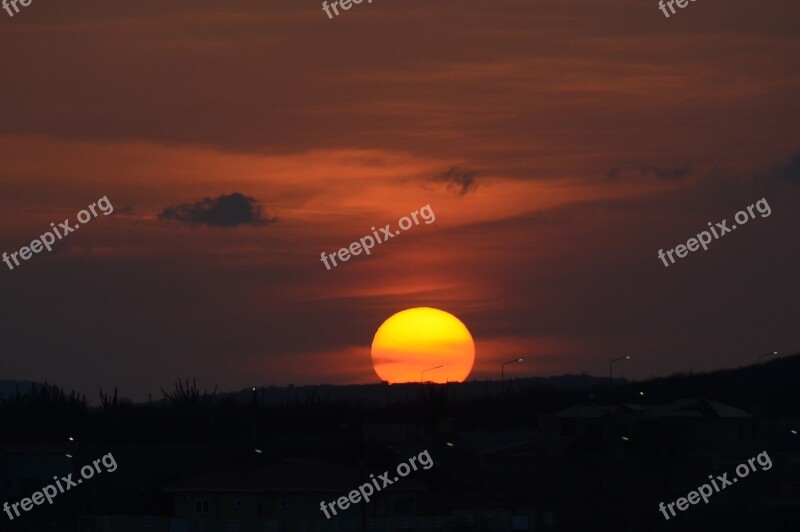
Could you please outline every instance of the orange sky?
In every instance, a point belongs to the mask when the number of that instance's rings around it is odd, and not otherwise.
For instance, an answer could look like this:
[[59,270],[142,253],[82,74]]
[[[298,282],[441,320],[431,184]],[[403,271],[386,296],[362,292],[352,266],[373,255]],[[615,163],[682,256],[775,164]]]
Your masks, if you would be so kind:
[[[0,133],[0,251],[12,252],[106,194],[116,209],[64,239],[53,253],[36,255],[12,272],[0,262],[0,333],[4,341],[0,378],[48,380],[87,391],[119,385],[123,394],[140,398],[181,376],[224,389],[271,383],[377,382],[368,353],[373,334],[386,317],[407,307],[430,306],[451,312],[466,324],[477,343],[473,377],[497,376],[501,362],[523,354],[527,362],[506,368],[513,375],[546,375],[570,372],[605,373],[608,359],[630,352],[634,358],[619,371],[637,377],[744,364],[766,351],[800,349],[797,308],[797,201],[800,197],[797,2],[701,2],[666,20],[653,2],[527,1],[376,1],[329,20],[316,2],[174,0],[154,5],[90,0],[77,5],[35,2],[11,19],[0,12],[3,111]],[[273,223],[232,228],[193,226],[158,217],[165,208],[237,192],[256,199]],[[666,269],[655,256],[658,249],[673,247],[764,196],[774,212]],[[328,272],[318,259],[428,203],[436,213],[435,224],[422,224]]]

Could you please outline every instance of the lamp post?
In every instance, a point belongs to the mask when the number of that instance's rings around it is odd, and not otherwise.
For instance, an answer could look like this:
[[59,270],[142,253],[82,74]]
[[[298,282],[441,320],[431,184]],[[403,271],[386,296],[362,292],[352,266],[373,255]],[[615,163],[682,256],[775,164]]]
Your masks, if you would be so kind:
[[423,384],[424,382],[424,373],[432,370],[439,369],[444,367],[444,365],[440,365],[438,366],[426,369],[420,372],[420,383]]
[[770,356],[774,356],[778,355],[778,351],[772,351],[774,352],[767,353],[759,357],[759,363],[761,363],[763,359]]
[[625,357],[621,357],[610,360],[609,365],[609,385],[613,384],[612,368],[614,363],[617,362],[624,360],[627,360],[631,358],[630,356],[623,356]]
[[509,364],[514,363],[522,362],[523,358],[520,357],[503,363],[501,365],[501,386],[504,381],[504,370],[505,366]]

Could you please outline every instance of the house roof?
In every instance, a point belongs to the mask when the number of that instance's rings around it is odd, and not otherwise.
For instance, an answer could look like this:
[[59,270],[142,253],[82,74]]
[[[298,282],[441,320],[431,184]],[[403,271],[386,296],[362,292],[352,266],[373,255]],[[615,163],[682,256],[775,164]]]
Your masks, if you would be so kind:
[[749,413],[738,408],[715,401],[704,399],[681,399],[669,405],[657,405],[648,409],[647,418],[666,417],[725,418],[747,418],[752,417]]

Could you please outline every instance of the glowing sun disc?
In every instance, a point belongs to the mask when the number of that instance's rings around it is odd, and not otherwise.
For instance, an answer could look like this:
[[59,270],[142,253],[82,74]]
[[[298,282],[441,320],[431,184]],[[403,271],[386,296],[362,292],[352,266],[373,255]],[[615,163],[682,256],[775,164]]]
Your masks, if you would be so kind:
[[[474,341],[466,326],[456,317],[444,311],[428,307],[418,307],[401,311],[391,316],[377,329],[372,344],[371,353],[374,370],[382,380],[392,383],[419,382],[423,371],[425,381],[442,382],[465,381],[473,368],[475,353]],[[441,365],[443,368],[431,369]]]

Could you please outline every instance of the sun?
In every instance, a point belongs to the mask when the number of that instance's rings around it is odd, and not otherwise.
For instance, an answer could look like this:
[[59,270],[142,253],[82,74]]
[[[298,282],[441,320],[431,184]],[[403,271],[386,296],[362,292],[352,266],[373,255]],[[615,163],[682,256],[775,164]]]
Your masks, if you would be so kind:
[[393,315],[383,322],[375,334],[372,345],[371,353],[374,370],[381,379],[390,383],[419,382],[423,377],[420,373],[424,372],[424,380],[440,383],[466,380],[474,366],[475,348],[473,339],[465,325],[457,318],[448,312],[428,307],[419,307],[404,310]]

